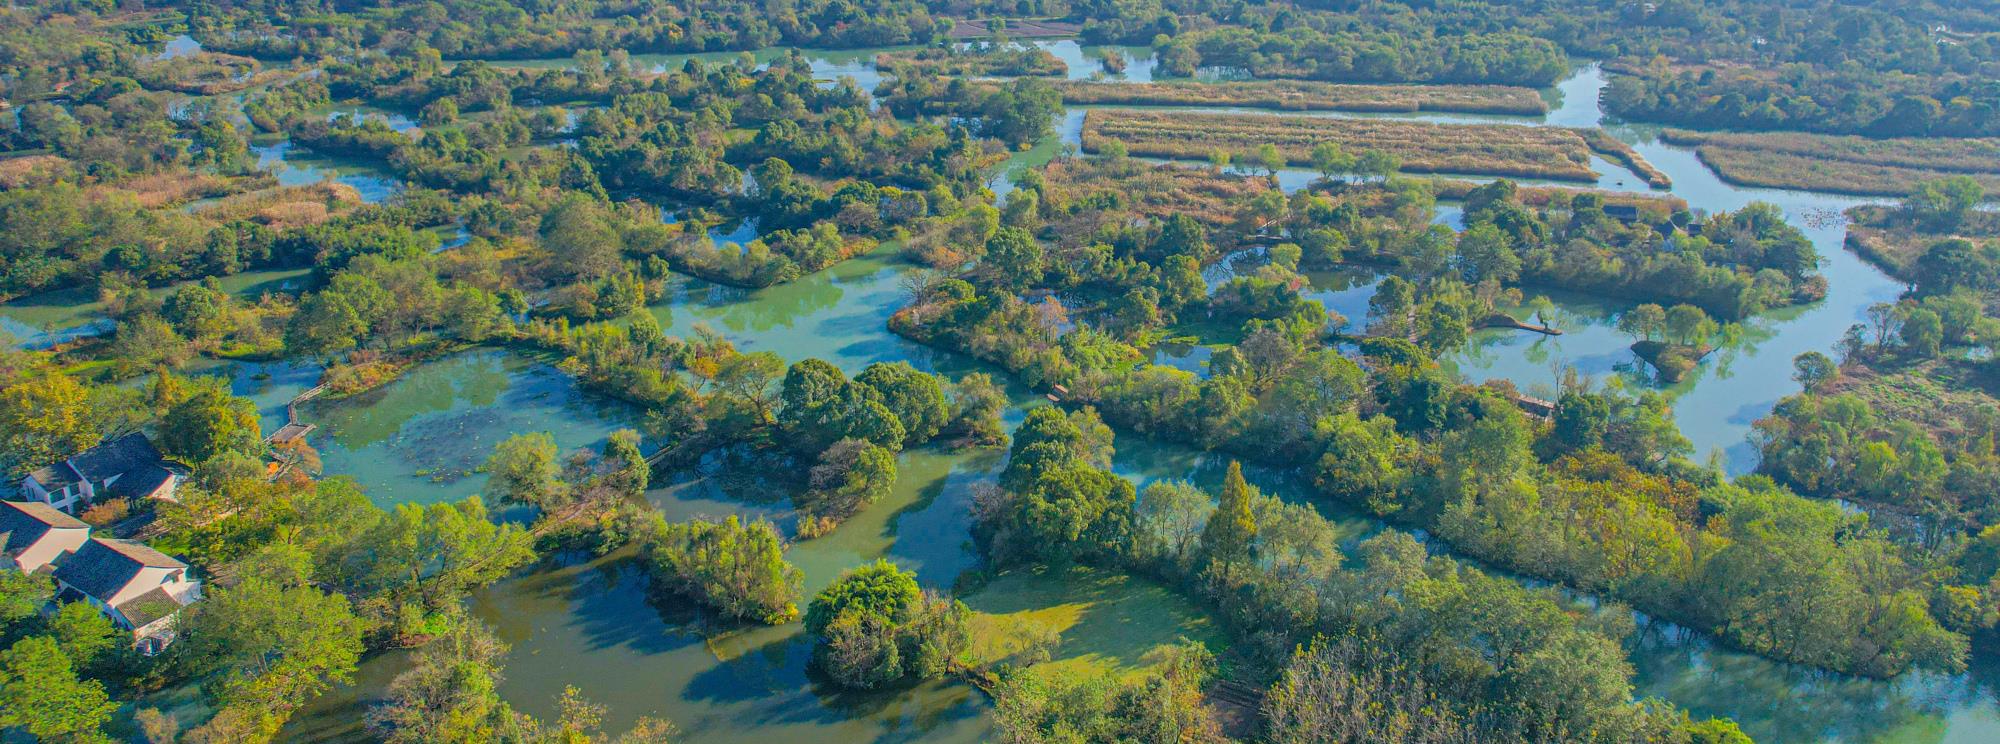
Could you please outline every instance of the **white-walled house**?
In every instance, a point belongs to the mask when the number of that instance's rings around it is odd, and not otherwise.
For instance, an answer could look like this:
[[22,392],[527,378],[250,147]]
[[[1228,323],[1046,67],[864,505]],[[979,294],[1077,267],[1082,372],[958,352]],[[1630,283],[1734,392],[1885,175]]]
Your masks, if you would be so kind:
[[45,503],[0,501],[0,566],[30,573],[52,570],[55,563],[80,549],[90,539],[90,526]]
[[20,489],[25,500],[45,503],[65,513],[74,515],[102,500],[121,497],[130,499],[157,498],[171,500],[179,477],[167,468],[163,456],[144,434],[135,432],[109,440],[65,460],[39,468],[24,478]]
[[191,578],[188,565],[141,543],[93,537],[74,553],[61,560],[53,574],[58,586],[58,600],[89,602],[121,627],[132,632],[135,645],[143,652],[154,653],[173,642],[181,609],[201,599],[200,583]]

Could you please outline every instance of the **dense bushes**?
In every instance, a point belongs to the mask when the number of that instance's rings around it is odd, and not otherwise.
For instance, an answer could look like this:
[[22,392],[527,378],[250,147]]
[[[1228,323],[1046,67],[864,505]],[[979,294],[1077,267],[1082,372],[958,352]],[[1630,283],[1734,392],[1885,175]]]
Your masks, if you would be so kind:
[[[1672,719],[1630,703],[1630,671],[1617,640],[1602,629],[1616,627],[1615,610],[1599,616],[1565,606],[1553,591],[1532,591],[1441,558],[1430,558],[1413,538],[1393,531],[1361,543],[1362,567],[1346,569],[1332,527],[1310,507],[1286,504],[1258,493],[1232,468],[1218,508],[1200,490],[1172,483],[1152,485],[1134,510],[1130,484],[1100,468],[1109,445],[1088,434],[1070,417],[1043,407],[1016,434],[1016,447],[998,491],[983,497],[976,511],[981,544],[996,562],[1077,560],[1128,565],[1179,585],[1212,603],[1223,619],[1246,640],[1236,650],[1252,659],[1276,665],[1313,636],[1371,630],[1431,684],[1450,691],[1450,711],[1485,711],[1476,724],[1487,739],[1583,738],[1623,741],[1673,729]],[[1056,492],[1050,485],[1087,483],[1102,478],[1126,484],[1107,493],[1073,486]],[[1052,703],[1069,698],[1062,690],[1039,690],[1035,695]],[[1018,704],[1003,696],[1003,710]],[[1022,712],[1002,712],[1005,721]]]
[[721,522],[697,520],[683,523],[668,523],[656,513],[650,533],[641,534],[656,586],[667,593],[684,596],[712,609],[726,617],[775,624],[789,622],[798,616],[797,602],[803,575],[782,557],[782,541],[771,523],[760,521],[744,524],[734,515]]
[[869,689],[908,679],[935,679],[949,672],[970,641],[966,623],[971,613],[962,603],[920,590],[912,574],[882,560],[849,571],[815,597],[804,619],[805,631],[816,639],[815,659],[819,669],[843,687]]

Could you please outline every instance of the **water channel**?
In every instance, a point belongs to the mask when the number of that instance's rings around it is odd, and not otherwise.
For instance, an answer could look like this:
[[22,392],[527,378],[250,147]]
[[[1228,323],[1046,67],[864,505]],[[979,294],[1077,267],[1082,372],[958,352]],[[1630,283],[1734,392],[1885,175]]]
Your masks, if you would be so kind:
[[[962,684],[937,684],[858,696],[819,686],[804,670],[809,649],[797,626],[715,630],[678,608],[653,606],[629,556],[565,556],[476,594],[471,607],[512,645],[502,694],[522,711],[549,716],[564,685],[610,707],[606,727],[618,731],[643,714],[673,719],[692,741],[983,741],[991,736],[984,697]],[[1451,363],[1469,380],[1506,378],[1531,391],[1547,389],[1566,365],[1597,378],[1664,390],[1699,456],[1717,452],[1732,473],[1754,468],[1756,454],[1746,441],[1750,424],[1791,391],[1790,359],[1805,350],[1828,350],[1870,304],[1894,298],[1901,286],[1842,249],[1843,225],[1823,217],[1861,201],[1849,197],[1730,187],[1686,150],[1661,144],[1652,129],[1606,122],[1596,100],[1605,77],[1590,66],[1548,92],[1553,111],[1543,118],[1414,116],[1409,118],[1606,127],[1674,178],[1672,193],[1711,213],[1765,200],[1778,205],[1819,247],[1831,288],[1825,301],[1753,317],[1681,384],[1661,388],[1625,348],[1633,339],[1614,329],[1622,304],[1560,293],[1530,293],[1563,337],[1483,330]],[[565,448],[597,444],[613,429],[645,425],[636,411],[591,397],[543,361],[479,349],[431,363],[370,394],[307,406],[329,474],[355,477],[379,503],[428,503],[477,493],[484,478],[476,471],[495,441],[513,432],[549,430]],[[1659,696],[1702,716],[1731,716],[1761,742],[1967,742],[2000,740],[1999,669],[1989,662],[1964,675],[1910,675],[1892,682],[1862,680],[1789,666],[1727,649],[1671,624],[1646,622],[1631,643],[1639,696]],[[744,290],[683,278],[652,311],[673,334],[710,327],[745,349],[775,351],[790,361],[819,356],[853,374],[872,362],[897,360],[952,375],[992,369],[888,333],[885,319],[904,301],[898,278],[908,269],[886,248],[797,281],[761,290]],[[793,545],[787,557],[806,571],[809,593],[856,564],[884,556],[916,571],[925,585],[947,588],[975,559],[967,549],[971,486],[997,476],[1003,453],[905,452],[894,493],[827,536]],[[1134,668],[1149,649],[1182,636],[1211,637],[1200,614],[1155,586],[1100,576],[1006,576],[966,599],[983,612],[1053,617],[1066,639],[1056,656]],[[738,514],[790,523],[786,497],[739,482],[718,465],[657,483],[647,497],[673,518]],[[366,659],[354,685],[323,696],[283,734],[297,741],[362,741],[365,705],[406,662],[392,652]],[[1132,437],[1120,437],[1116,468],[1133,479],[1186,478],[1213,485],[1225,463],[1218,457]],[[43,343],[98,320],[84,297],[39,296],[0,306],[0,326]],[[308,365],[217,366],[270,420],[283,417],[282,401],[316,374]],[[1312,275],[1311,295],[1349,318],[1360,319],[1377,277],[1360,270]],[[808,54],[819,77],[852,77],[867,91],[880,79],[869,51]],[[1036,166],[1073,145],[1085,111],[1071,110],[1054,138],[1016,156],[994,182],[1004,192],[1010,171]],[[1069,62],[1071,78],[1101,78],[1100,49],[1060,41],[1038,43]],[[1308,490],[1282,473],[1252,472],[1265,491],[1304,501]],[[1639,178],[1601,160],[1600,188],[1643,188]],[[1154,67],[1150,51],[1126,49],[1128,79],[1144,79]],[[1353,514],[1328,513],[1355,540],[1381,527]],[[363,194],[379,200],[399,187],[394,181],[359,169],[345,175],[375,179]],[[281,142],[258,151],[289,169],[302,169]],[[660,70],[689,57],[642,55],[634,60]],[[1206,354],[1190,348],[1171,359],[1198,370]],[[1280,183],[1295,188],[1313,175],[1289,170]],[[786,52],[768,50],[751,56],[761,63]],[[1037,399],[1015,388],[1016,402],[1031,406]],[[568,64],[550,61],[495,63],[524,66]]]

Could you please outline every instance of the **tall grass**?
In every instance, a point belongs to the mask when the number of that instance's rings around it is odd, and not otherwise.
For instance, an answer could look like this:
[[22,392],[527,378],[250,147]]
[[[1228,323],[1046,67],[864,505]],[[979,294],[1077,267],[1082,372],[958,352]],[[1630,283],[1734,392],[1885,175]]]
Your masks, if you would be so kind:
[[1100,110],[1088,112],[1082,132],[1083,149],[1097,151],[1110,141],[1121,142],[1132,155],[1200,160],[1219,150],[1237,156],[1271,143],[1291,165],[1310,166],[1312,149],[1321,142],[1335,142],[1350,153],[1374,149],[1399,156],[1405,172],[1440,173],[1581,181],[1595,181],[1597,175],[1590,167],[1590,149],[1580,134],[1565,128],[1503,125],[1453,125],[1416,122],[1241,114],[1206,114],[1177,111]]
[[1661,138],[1671,144],[1694,147],[1701,160],[1730,183],[1752,186],[1797,189],[1868,196],[1900,196],[1908,194],[1919,182],[1952,175],[1969,175],[1984,184],[1990,193],[2000,198],[2000,139],[1879,139],[1799,133],[1713,133],[1668,128]]
[[1397,113],[1444,112],[1537,116],[1547,113],[1547,104],[1533,89],[1498,85],[1367,85],[1288,80],[1263,80],[1222,83],[1186,81],[1139,83],[1108,83],[1064,81],[1057,84],[1067,104],[1210,106],[1236,106],[1292,110],[1320,110]]
[[1672,188],[1671,178],[1648,161],[1630,145],[1618,139],[1601,129],[1591,128],[1579,128],[1574,130],[1581,136],[1592,150],[1609,159],[1618,162],[1635,172],[1651,186],[1657,188]]

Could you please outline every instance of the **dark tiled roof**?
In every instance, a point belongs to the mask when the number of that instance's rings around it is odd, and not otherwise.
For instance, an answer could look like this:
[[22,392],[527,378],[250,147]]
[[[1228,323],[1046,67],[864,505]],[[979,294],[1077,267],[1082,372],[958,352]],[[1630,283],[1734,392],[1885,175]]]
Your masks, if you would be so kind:
[[113,595],[132,581],[144,567],[185,568],[185,564],[143,544],[103,538],[93,538],[74,554],[63,561],[54,574],[57,579],[87,594],[102,600]]
[[156,588],[148,592],[119,605],[117,610],[125,616],[135,629],[143,627],[159,619],[172,614],[180,609],[184,605],[163,588]]
[[154,464],[141,467],[133,471],[128,472],[108,489],[109,496],[116,497],[136,498],[150,493],[171,477],[172,473],[159,465]]
[[81,479],[76,472],[65,460],[33,470],[29,475],[46,490],[57,491],[64,487],[79,483]]
[[33,545],[52,529],[87,529],[87,525],[41,502],[24,502],[0,501],[0,533],[4,533],[4,540],[0,540],[0,549],[12,556]]
[[102,443],[72,458],[70,462],[77,472],[90,481],[96,482],[150,466],[157,467],[164,458],[144,434],[135,432]]

